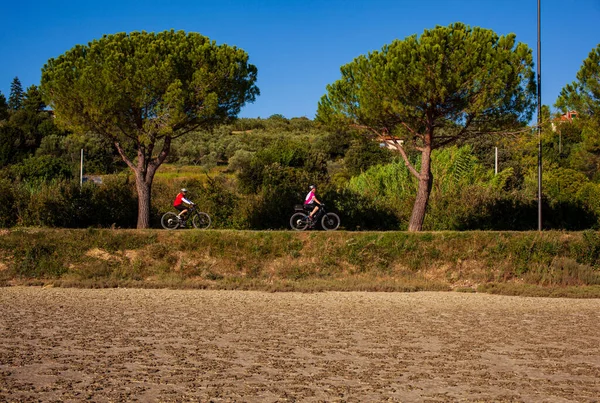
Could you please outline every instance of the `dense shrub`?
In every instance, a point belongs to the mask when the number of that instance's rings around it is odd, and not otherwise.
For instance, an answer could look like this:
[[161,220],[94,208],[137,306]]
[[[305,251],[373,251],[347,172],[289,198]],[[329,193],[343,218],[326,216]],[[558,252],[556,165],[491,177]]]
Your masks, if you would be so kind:
[[347,188],[338,189],[332,188],[326,188],[324,192],[318,197],[322,202],[326,203],[327,210],[337,213],[340,217],[342,227],[348,230],[405,230],[408,219],[407,213],[410,214],[410,206],[406,205],[400,206],[393,208],[384,203],[380,203],[376,200],[353,191]]
[[[287,229],[294,204],[301,203],[311,183],[318,186],[318,197],[333,211],[340,215],[343,227],[350,230],[401,230],[407,227],[416,194],[417,182],[399,157],[375,142],[345,131],[327,132],[316,123],[304,118],[287,119],[279,114],[266,119],[242,119],[206,132],[191,133],[174,142],[169,161],[175,165],[161,167],[152,188],[151,225],[160,228],[160,216],[173,208],[171,202],[182,186],[190,189],[189,197],[213,217],[213,228],[252,229]],[[105,176],[103,185],[86,184],[82,187],[71,181],[74,164],[78,162],[80,148],[86,148],[86,166],[88,170],[111,171],[123,166],[115,163],[115,155],[111,145],[90,134],[77,135],[49,130],[42,137],[34,157],[28,148],[18,155],[15,141],[20,144],[27,140],[23,130],[15,128],[15,136],[0,136],[0,153],[9,165],[2,170],[0,184],[0,226],[33,225],[64,227],[136,227],[137,201],[133,180],[127,176]],[[465,146],[435,150],[432,156],[434,181],[423,228],[429,230],[531,230],[537,228],[537,175],[533,168],[536,156],[529,148],[527,139],[519,142],[523,154],[515,158],[508,147],[500,149],[501,171],[494,176],[492,146],[503,143],[492,139],[477,139]],[[594,160],[589,154],[584,161],[577,157],[594,149],[579,130],[570,134],[565,132],[563,154],[553,148],[545,154],[550,163],[544,166],[544,189],[543,212],[544,228],[576,230],[600,227],[600,186],[593,181],[596,170]],[[413,164],[419,167],[419,158],[406,149]],[[550,148],[552,135],[548,135],[544,145]]]
[[[253,154],[249,161],[238,161],[242,164],[238,174],[238,178],[241,189],[248,193],[256,193],[262,187],[265,177],[265,170],[270,166],[275,165],[283,167],[304,168],[308,163],[308,158],[309,152],[308,145],[297,142],[286,141],[283,139],[279,139],[270,146],[263,149]],[[310,170],[311,167],[305,167]]]
[[255,210],[250,218],[250,224],[252,228],[261,229],[275,228],[273,229],[289,228],[289,219],[293,212],[294,205],[303,202],[305,194],[304,190],[308,191],[308,185],[316,180],[316,175],[312,174],[306,170],[283,166],[278,163],[274,163],[265,167],[263,173],[262,185],[260,191],[260,203],[255,206]]
[[238,205],[239,197],[236,193],[232,183],[231,183],[224,177],[220,176],[214,178],[208,177],[208,181],[202,190],[203,194],[202,198],[204,210],[211,215],[213,223],[212,228],[230,228],[235,227],[235,211]]
[[94,186],[90,203],[93,208],[93,213],[89,219],[91,226],[101,226],[105,227],[112,226],[127,228],[134,228],[137,224],[137,210],[138,208],[137,197],[134,184],[130,181],[128,176],[118,176],[114,177],[106,177],[102,184]]
[[13,189],[14,187],[13,183],[9,180],[4,178],[0,178],[0,227],[10,227],[15,225],[17,221],[17,218],[15,202],[15,193]]
[[27,226],[43,226],[72,228],[85,227],[93,224],[90,219],[93,212],[93,208],[90,202],[92,195],[94,184],[87,183],[81,188],[77,182],[71,181],[55,181],[43,183],[40,187],[38,191],[34,193],[28,206],[26,214],[23,220],[23,224]]
[[133,187],[126,178],[110,178],[100,185],[90,182],[85,183],[81,187],[76,181],[59,181],[45,182],[32,192],[31,198],[22,216],[22,224],[28,226],[43,226],[73,228],[84,228],[92,226],[103,226],[134,227],[137,219],[137,199],[133,191]]
[[25,160],[19,164],[13,166],[12,169],[14,176],[22,180],[31,181],[46,181],[54,179],[69,179],[73,177],[71,166],[64,160],[48,155],[25,158]]
[[344,163],[349,173],[353,176],[358,175],[365,171],[372,166],[385,164],[391,162],[394,156],[394,154],[388,149],[379,145],[378,143],[364,137],[359,137],[352,141],[350,146],[345,154]]

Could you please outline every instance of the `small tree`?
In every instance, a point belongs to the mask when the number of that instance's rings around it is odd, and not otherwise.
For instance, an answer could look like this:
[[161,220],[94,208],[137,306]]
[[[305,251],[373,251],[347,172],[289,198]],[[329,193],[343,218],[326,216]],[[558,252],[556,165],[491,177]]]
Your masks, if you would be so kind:
[[[460,22],[447,26],[427,30],[419,37],[413,35],[401,41],[397,40],[377,51],[359,57],[341,68],[342,78],[327,87],[327,94],[320,100],[316,119],[329,124],[359,127],[382,140],[393,144],[418,182],[418,190],[408,228],[412,231],[421,231],[432,184],[431,161],[432,150],[471,136],[478,136],[485,133],[505,131],[510,127],[521,126],[531,118],[535,91],[531,51],[526,45],[515,42],[515,34],[499,36],[490,30],[468,27]],[[413,147],[420,153],[420,168],[413,166],[406,152]]]
[[8,105],[5,97],[0,90],[0,121],[7,120],[9,116],[8,109]]
[[[84,46],[79,44],[56,59],[50,59],[42,70],[42,92],[47,102],[55,111],[57,120],[68,128],[81,133],[95,132],[110,139],[125,162],[135,174],[138,197],[138,228],[148,228],[150,221],[150,193],[155,172],[169,154],[172,140],[196,129],[209,128],[235,117],[246,102],[253,102],[260,91],[255,85],[257,68],[249,63],[247,53],[235,47],[220,45],[197,33],[166,31],[161,33],[136,32],[107,35]],[[133,149],[136,153],[128,153],[127,149]]]
[[27,110],[34,113],[38,113],[43,111],[47,107],[43,101],[42,96],[37,86],[31,85],[23,95],[21,104],[23,109]]
[[24,97],[24,93],[21,82],[18,77],[15,77],[11,84],[11,89],[9,97],[8,105],[9,109],[15,111],[21,109]]
[[577,126],[582,128],[582,143],[577,155],[573,158],[575,165],[580,167],[589,166],[585,170],[590,177],[598,177],[600,169],[600,44],[591,51],[576,75],[577,81],[567,85],[563,88],[555,105],[564,113],[574,110],[577,111]]
[[582,116],[591,119],[596,127],[600,128],[600,43],[596,48],[592,50],[584,61],[582,66],[576,75],[577,81],[567,85],[563,89],[555,105],[564,112],[574,109]]

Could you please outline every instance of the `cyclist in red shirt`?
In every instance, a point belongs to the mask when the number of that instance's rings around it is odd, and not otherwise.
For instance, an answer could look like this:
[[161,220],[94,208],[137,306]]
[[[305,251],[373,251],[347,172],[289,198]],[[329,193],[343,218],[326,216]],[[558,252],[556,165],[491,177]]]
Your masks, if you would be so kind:
[[180,192],[177,195],[173,203],[174,208],[178,210],[179,212],[178,217],[179,217],[185,220],[185,215],[188,211],[187,207],[183,205],[185,204],[184,203],[190,206],[194,205],[194,203],[186,198],[187,190],[188,189],[182,188]]

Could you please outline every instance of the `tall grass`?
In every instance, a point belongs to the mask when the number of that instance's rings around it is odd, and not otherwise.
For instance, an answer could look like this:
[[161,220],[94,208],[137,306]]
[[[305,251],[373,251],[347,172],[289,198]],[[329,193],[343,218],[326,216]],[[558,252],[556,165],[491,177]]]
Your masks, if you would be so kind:
[[245,289],[280,291],[366,290],[373,291],[467,290],[521,295],[564,295],[584,297],[600,297],[600,238],[597,232],[432,232],[418,233],[396,232],[319,232],[196,230],[180,231],[87,229],[83,230],[18,229],[3,232],[0,238],[0,283],[5,285],[18,284],[52,284],[60,286],[103,287],[129,286],[147,287]]

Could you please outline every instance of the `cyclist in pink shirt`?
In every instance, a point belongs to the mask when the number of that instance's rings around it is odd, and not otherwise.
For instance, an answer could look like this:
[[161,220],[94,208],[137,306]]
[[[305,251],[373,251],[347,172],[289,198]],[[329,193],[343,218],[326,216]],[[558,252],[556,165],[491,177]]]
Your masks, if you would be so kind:
[[310,190],[306,197],[304,203],[304,207],[308,208],[313,210],[309,213],[309,219],[313,220],[312,219],[314,215],[318,210],[321,204],[319,200],[317,199],[316,194],[316,189],[315,185],[310,185],[309,188]]

